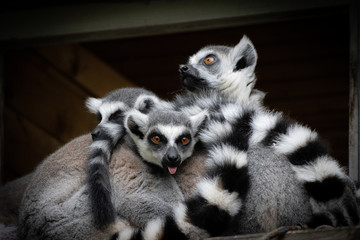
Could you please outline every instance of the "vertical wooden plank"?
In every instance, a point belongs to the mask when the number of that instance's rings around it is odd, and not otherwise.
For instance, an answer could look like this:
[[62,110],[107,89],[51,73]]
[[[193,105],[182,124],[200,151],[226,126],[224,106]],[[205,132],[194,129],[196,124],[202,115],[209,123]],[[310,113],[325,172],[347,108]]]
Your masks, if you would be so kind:
[[357,0],[353,0],[350,9],[350,81],[349,122],[349,173],[351,178],[355,180],[360,180],[359,171],[360,166],[359,153],[359,96],[360,91],[359,87],[360,75],[360,52],[359,39],[360,41],[359,32],[359,26],[360,28],[359,18],[360,2]]
[[3,155],[4,143],[4,127],[3,129],[4,121],[3,115],[4,105],[4,92],[3,88],[4,78],[4,63],[3,56],[4,55],[0,54],[0,186],[2,185],[3,167],[3,161],[4,153]]

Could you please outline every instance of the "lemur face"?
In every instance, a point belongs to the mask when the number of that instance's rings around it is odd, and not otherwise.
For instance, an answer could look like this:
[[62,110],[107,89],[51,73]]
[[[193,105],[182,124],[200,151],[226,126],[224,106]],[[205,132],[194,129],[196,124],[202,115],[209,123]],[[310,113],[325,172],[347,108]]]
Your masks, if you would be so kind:
[[178,112],[172,111],[154,111],[147,115],[143,114],[138,111],[134,110],[129,115],[125,121],[127,129],[135,143],[140,154],[144,160],[160,167],[171,174],[175,174],[177,169],[184,160],[191,156],[197,141],[197,135],[207,118],[207,112],[201,112],[191,117],[187,117]]
[[250,76],[253,74],[257,59],[257,54],[253,45],[249,39],[245,35],[235,47],[219,46],[210,46],[203,48],[198,52],[189,58],[187,65],[181,65],[179,70],[182,84],[184,87],[191,91],[195,91],[203,89],[220,89],[225,88],[232,84],[223,83],[230,74],[239,81],[246,81],[245,86],[253,87],[252,81],[254,81],[254,77]]

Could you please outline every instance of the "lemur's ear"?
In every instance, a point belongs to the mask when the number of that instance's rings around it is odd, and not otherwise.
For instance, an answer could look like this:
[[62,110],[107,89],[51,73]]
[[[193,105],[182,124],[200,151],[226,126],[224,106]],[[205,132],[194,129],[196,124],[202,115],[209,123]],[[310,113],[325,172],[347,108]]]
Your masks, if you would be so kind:
[[208,120],[209,115],[207,110],[204,110],[192,116],[190,116],[190,118],[192,129],[196,136],[197,135],[198,135],[200,131],[206,124]]
[[134,108],[138,110],[143,113],[147,114],[148,113],[155,108],[156,104],[160,101],[159,100],[158,98],[154,96],[144,95],[140,95],[137,99],[135,103]]
[[126,121],[125,120],[127,130],[132,134],[135,135],[141,139],[143,139],[148,127],[149,120],[147,115],[140,112],[141,111],[136,110],[132,110],[128,115]]
[[244,35],[238,44],[231,50],[230,54],[231,60],[234,66],[233,71],[238,71],[247,68],[251,71],[254,71],[257,61],[258,56],[254,46],[247,36]]
[[102,99],[95,98],[91,97],[89,97],[86,101],[86,107],[88,108],[91,113],[97,114],[100,107],[102,103]]

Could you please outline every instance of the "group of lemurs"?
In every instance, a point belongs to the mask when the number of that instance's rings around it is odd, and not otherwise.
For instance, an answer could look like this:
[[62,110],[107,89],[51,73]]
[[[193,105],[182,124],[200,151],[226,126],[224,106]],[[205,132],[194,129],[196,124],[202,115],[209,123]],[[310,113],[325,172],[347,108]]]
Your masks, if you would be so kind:
[[2,187],[0,191],[0,202],[8,204],[0,212],[0,240],[4,235],[8,239],[144,239],[148,240],[165,239],[201,239],[209,237],[250,233],[266,232],[281,226],[303,224],[313,228],[323,225],[338,226],[352,226],[359,223],[359,210],[357,202],[355,185],[346,174],[344,170],[328,153],[328,149],[316,132],[278,112],[266,108],[263,104],[264,93],[254,88],[256,82],[255,69],[258,54],[251,42],[245,35],[236,46],[206,46],[189,58],[188,63],[179,67],[180,77],[186,92],[179,94],[171,101],[160,100],[154,93],[140,88],[126,88],[113,91],[103,98],[89,98],[86,103],[89,110],[98,116],[99,124],[92,133],[76,138],[45,159],[32,174]]

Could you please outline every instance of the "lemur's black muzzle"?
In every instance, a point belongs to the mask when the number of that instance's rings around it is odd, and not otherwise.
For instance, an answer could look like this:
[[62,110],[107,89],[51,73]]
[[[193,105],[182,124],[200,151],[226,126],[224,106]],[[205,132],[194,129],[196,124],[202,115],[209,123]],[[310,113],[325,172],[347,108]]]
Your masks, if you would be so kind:
[[206,87],[206,81],[200,77],[199,72],[197,69],[190,65],[181,65],[179,69],[180,74],[181,84],[187,89],[191,91],[193,91],[197,89],[201,89]]
[[164,168],[167,168],[170,174],[175,174],[177,170],[177,168],[181,163],[181,158],[179,154],[177,149],[174,147],[169,147],[169,148],[165,154],[162,161],[162,164]]

